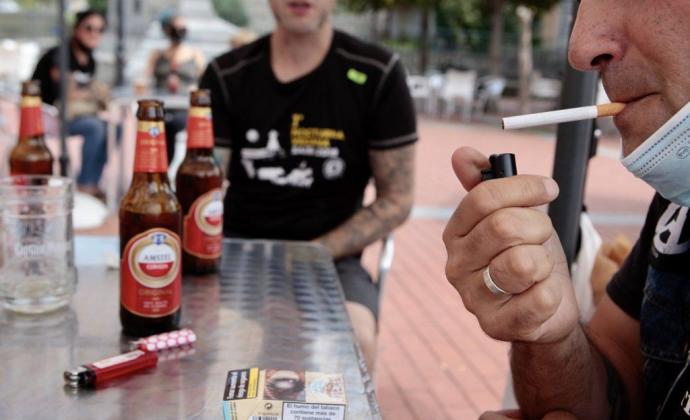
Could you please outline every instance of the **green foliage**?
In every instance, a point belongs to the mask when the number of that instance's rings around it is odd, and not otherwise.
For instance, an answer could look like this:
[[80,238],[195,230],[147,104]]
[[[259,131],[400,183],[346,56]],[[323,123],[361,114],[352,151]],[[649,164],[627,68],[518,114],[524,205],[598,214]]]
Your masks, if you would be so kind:
[[213,5],[216,12],[221,18],[237,26],[245,26],[249,23],[249,19],[243,4],[241,0],[213,0]]
[[54,1],[48,0],[16,0],[22,9],[25,9],[47,8],[54,7],[56,10],[57,8]]
[[108,0],[89,0],[88,3],[90,8],[94,9],[104,14],[105,15],[107,14],[108,4]]
[[356,13],[362,13],[367,11],[376,10],[380,10],[389,7],[393,7],[397,4],[396,0],[347,0],[343,2],[347,8],[352,11]]

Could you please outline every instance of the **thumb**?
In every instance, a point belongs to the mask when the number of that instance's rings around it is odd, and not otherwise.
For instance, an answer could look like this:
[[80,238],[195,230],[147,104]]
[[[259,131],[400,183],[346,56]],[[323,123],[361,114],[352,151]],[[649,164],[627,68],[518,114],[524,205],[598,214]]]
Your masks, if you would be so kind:
[[481,182],[481,170],[490,168],[490,166],[488,158],[475,149],[468,147],[461,147],[454,152],[452,156],[452,166],[455,173],[465,189],[469,191]]

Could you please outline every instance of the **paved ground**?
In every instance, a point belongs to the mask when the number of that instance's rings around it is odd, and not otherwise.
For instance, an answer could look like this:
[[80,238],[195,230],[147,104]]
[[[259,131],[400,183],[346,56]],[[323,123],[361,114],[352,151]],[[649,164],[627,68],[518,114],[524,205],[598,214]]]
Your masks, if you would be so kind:
[[[396,232],[396,256],[383,299],[378,362],[376,378],[378,396],[385,418],[393,420],[464,419],[476,418],[483,410],[500,407],[506,381],[507,367],[507,346],[486,337],[479,328],[476,321],[463,307],[454,289],[449,286],[444,277],[445,251],[440,236],[448,216],[465,194],[450,169],[450,156],[454,149],[462,145],[470,145],[485,153],[516,152],[519,172],[550,175],[554,148],[553,134],[535,132],[503,132],[491,125],[470,125],[422,119],[420,123],[421,140],[419,146],[416,191],[416,207],[411,220]],[[650,188],[627,173],[617,161],[618,149],[616,140],[608,139],[600,146],[599,155],[592,160],[586,195],[586,202],[604,239],[610,239],[621,232],[633,238],[637,233],[652,194]],[[377,246],[372,246],[365,255],[365,261],[373,270],[378,253]],[[111,219],[106,226],[90,233],[117,233],[117,222]]]

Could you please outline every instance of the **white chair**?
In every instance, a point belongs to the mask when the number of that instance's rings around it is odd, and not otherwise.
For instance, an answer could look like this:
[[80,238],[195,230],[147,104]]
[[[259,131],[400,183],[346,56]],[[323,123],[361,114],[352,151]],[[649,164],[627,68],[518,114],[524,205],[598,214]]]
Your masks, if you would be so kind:
[[418,110],[427,110],[429,102],[431,99],[432,94],[431,87],[427,78],[423,76],[412,75],[407,77],[407,83],[410,94]]
[[492,107],[498,112],[498,105],[506,86],[507,82],[505,78],[493,76],[486,76],[479,79],[478,82],[477,96],[474,105],[475,114],[481,115],[485,113],[488,107]]
[[379,256],[377,271],[377,284],[381,297],[390,269],[391,269],[395,253],[395,246],[392,232],[382,239],[382,247]]
[[9,174],[8,160],[10,151],[15,144],[18,130],[19,118],[19,113],[17,105],[19,99],[13,97],[0,95],[0,177],[5,176]]
[[441,93],[441,99],[444,104],[444,116],[448,118],[452,117],[456,112],[459,105],[461,108],[461,116],[463,120],[470,120],[475,94],[477,75],[477,71],[466,71],[448,70],[445,75],[445,79]]
[[530,95],[534,98],[552,100],[557,100],[560,96],[562,83],[559,79],[545,78],[538,72],[535,72],[531,78],[530,85]]

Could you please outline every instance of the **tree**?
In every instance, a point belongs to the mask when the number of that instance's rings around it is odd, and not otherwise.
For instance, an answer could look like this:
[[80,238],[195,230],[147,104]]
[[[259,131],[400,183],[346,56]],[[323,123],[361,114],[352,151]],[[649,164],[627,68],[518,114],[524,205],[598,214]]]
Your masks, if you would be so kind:
[[516,3],[516,12],[520,22],[520,40],[518,48],[518,67],[519,89],[520,107],[521,113],[528,113],[530,106],[530,87],[531,77],[533,70],[532,44],[533,40],[533,32],[532,27],[535,15],[545,12],[551,9],[560,0],[511,0]]
[[[408,6],[417,8],[419,11],[420,36],[419,43],[419,72],[425,72],[428,64],[429,48],[429,21],[432,10],[436,10],[443,0],[347,0],[345,3],[348,8],[354,12],[361,13],[368,11],[375,12],[385,9]],[[372,20],[372,35],[378,32],[374,26],[377,21],[374,17]]]

